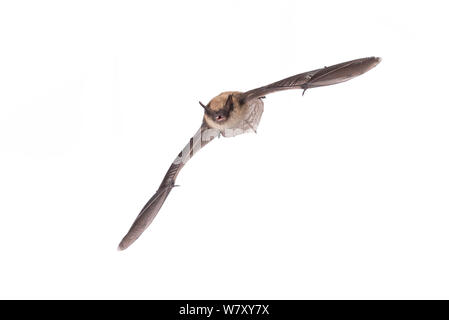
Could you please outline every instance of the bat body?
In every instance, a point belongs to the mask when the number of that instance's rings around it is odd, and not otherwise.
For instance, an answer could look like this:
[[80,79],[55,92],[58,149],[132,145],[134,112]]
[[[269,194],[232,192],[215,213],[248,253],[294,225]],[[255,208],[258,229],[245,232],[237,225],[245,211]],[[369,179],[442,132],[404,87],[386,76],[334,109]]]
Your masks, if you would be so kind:
[[279,91],[291,89],[302,89],[304,94],[306,89],[335,84],[349,80],[366,72],[375,66],[380,62],[380,58],[370,57],[350,61],[327,67],[303,73],[245,92],[230,91],[224,92],[215,97],[206,105],[199,103],[204,109],[204,115],[201,127],[175,159],[171,165],[157,191],[142,209],[128,232],[119,244],[119,249],[123,250],[129,247],[145,230],[151,223],[159,211],[173,187],[177,176],[184,165],[196,152],[216,137],[221,136],[230,137],[249,132],[256,132],[264,109],[263,97],[268,94]]

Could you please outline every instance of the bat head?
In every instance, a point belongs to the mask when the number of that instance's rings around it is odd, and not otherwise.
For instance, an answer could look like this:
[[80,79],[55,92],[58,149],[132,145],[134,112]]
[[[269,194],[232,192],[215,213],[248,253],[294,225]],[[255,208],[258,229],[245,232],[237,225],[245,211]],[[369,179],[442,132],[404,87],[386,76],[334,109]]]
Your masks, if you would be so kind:
[[217,123],[223,123],[228,120],[232,111],[234,110],[236,101],[233,97],[232,92],[224,92],[211,100],[206,106],[201,102],[199,102],[201,106],[205,109],[205,113],[208,118]]

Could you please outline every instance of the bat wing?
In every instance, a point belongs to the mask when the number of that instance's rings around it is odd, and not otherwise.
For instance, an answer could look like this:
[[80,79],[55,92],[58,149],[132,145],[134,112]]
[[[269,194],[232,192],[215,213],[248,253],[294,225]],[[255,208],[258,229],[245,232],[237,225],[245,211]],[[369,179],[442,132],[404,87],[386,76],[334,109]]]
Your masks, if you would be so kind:
[[219,134],[218,130],[209,128],[204,121],[200,128],[185,147],[178,155],[171,165],[157,191],[145,205],[135,220],[127,234],[124,237],[120,243],[118,249],[121,250],[128,248],[131,244],[135,242],[151,223],[161,208],[170,192],[175,185],[175,181],[178,174],[185,164],[197,151],[203,147],[215,137]]
[[243,103],[253,99],[262,97],[268,94],[278,91],[292,89],[302,89],[306,90],[310,88],[332,85],[346,81],[358,76],[366,72],[377,65],[382,60],[377,57],[369,57],[354,60],[315,70],[299,74],[273,83],[268,85],[245,92],[240,98]]

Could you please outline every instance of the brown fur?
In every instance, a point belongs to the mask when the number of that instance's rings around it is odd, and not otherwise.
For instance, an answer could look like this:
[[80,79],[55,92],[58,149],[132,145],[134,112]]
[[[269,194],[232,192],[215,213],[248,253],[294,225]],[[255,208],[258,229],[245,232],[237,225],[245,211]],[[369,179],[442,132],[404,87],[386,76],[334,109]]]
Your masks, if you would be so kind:
[[220,130],[221,134],[226,137],[234,136],[250,131],[255,132],[259,123],[263,110],[263,103],[261,99],[254,99],[245,103],[241,103],[241,92],[224,92],[211,100],[208,104],[211,110],[213,105],[215,113],[225,107],[226,102],[230,94],[232,94],[233,108],[228,117],[225,121],[217,122],[206,111],[204,114],[204,122],[211,128]]
[[228,119],[224,121],[219,123],[215,121],[206,113],[204,114],[204,118],[207,124],[212,128],[221,130],[229,128],[233,128],[241,118],[241,114],[245,112],[245,105],[240,105],[239,98],[241,92],[233,91],[228,91],[222,93],[215,97],[210,101],[208,105],[211,110],[217,111],[223,108],[227,100],[229,95],[232,94],[232,98],[234,106],[234,109],[232,110]]
[[233,100],[235,107],[238,103],[238,101],[235,97],[241,94],[241,92],[233,91],[227,91],[221,93],[210,101],[208,105],[211,110],[213,111],[217,111],[221,109],[225,104],[229,95],[232,94],[233,96]]

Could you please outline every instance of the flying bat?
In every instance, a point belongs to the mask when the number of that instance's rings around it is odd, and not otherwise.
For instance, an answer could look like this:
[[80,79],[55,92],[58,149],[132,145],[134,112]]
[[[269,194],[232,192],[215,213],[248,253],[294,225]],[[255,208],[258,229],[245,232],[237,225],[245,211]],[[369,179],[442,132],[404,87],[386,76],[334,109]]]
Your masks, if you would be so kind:
[[138,239],[141,234],[147,229],[161,208],[167,197],[175,185],[176,178],[187,161],[201,148],[218,136],[230,137],[249,132],[256,132],[264,109],[263,99],[267,94],[290,89],[302,89],[304,93],[307,89],[340,83],[361,75],[374,67],[382,60],[377,57],[368,57],[354,60],[295,75],[268,85],[244,92],[230,91],[224,92],[215,97],[206,105],[199,102],[204,109],[203,121],[199,129],[173,161],[156,192],[145,205],[120,243],[118,249],[123,250],[127,248]]

